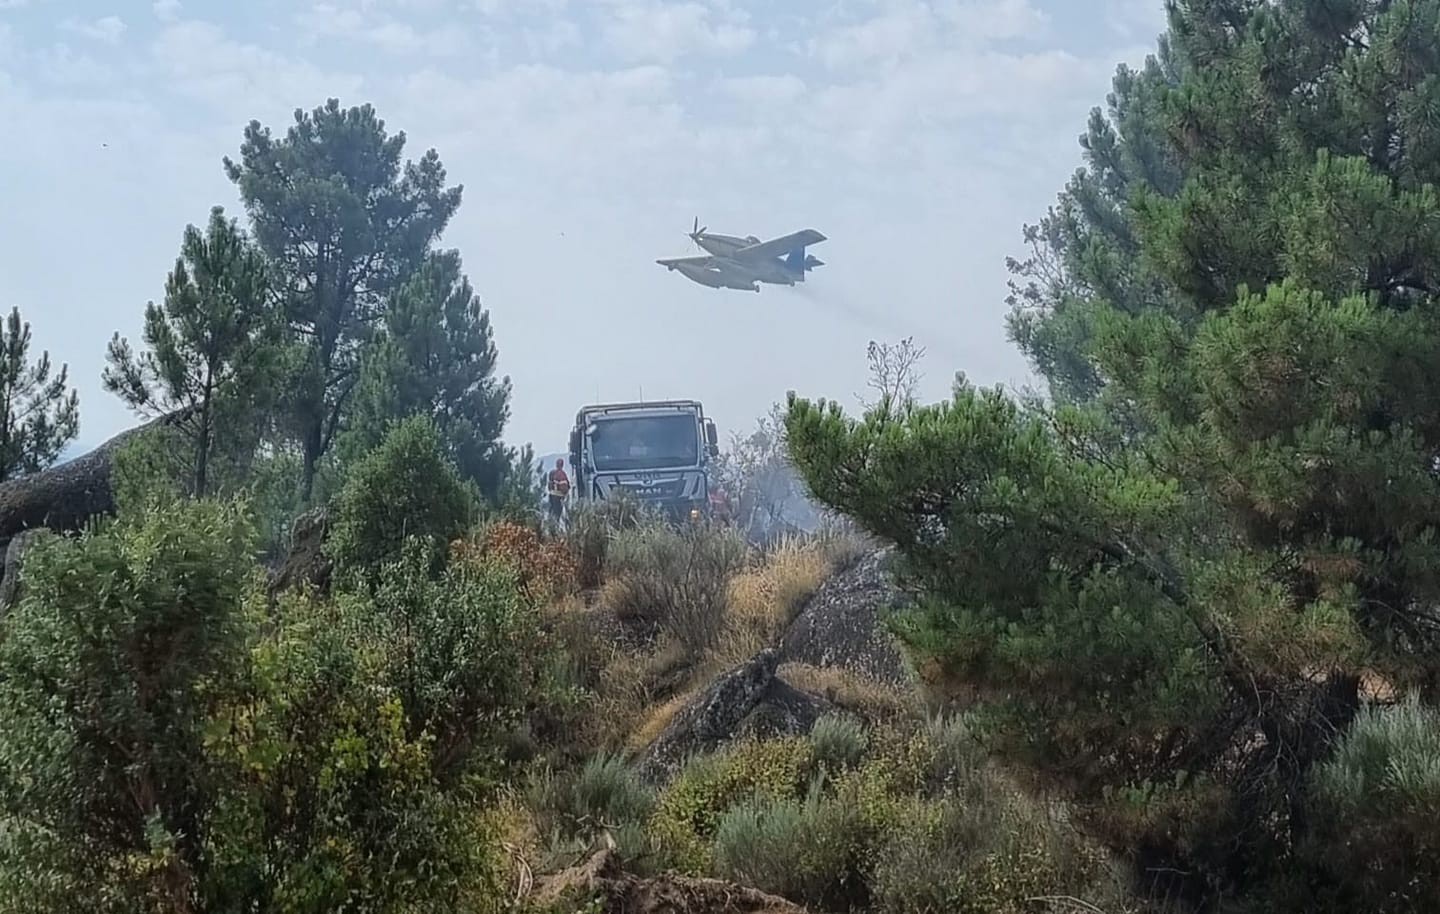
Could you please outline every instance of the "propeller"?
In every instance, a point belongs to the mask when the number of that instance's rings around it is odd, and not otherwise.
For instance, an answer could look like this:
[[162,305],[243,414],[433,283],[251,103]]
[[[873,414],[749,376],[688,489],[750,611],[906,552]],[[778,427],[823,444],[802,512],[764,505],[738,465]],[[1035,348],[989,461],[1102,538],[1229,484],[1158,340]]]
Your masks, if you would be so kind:
[[698,239],[708,228],[708,226],[704,227],[699,226],[698,219],[698,215],[693,222],[692,232],[688,234],[690,238],[696,245],[698,249],[700,247]]

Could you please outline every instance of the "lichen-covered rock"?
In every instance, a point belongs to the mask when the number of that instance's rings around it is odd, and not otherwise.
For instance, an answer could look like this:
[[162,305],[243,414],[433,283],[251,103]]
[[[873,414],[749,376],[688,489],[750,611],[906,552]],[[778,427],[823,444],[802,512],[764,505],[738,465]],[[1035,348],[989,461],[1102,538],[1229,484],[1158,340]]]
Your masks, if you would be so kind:
[[817,721],[828,712],[835,710],[836,706],[825,699],[797,688],[776,675],[771,681],[756,704],[736,728],[734,738],[774,739],[808,734]]
[[731,742],[744,738],[769,739],[807,734],[819,718],[836,707],[824,699],[796,688],[776,676],[779,660],[778,652],[773,648],[762,651],[749,661],[723,674],[683,706],[657,738],[641,753],[636,766],[642,778],[657,785],[667,782],[693,756],[711,753]]
[[911,671],[893,635],[885,629],[881,618],[889,611],[907,605],[910,598],[896,584],[887,567],[891,553],[887,550],[868,555],[826,580],[809,599],[785,634],[779,651],[781,660],[820,668],[837,667],[846,669],[887,685],[904,686],[913,681]]
[[709,752],[732,739],[745,719],[759,703],[774,680],[779,660],[776,650],[766,649],[750,660],[722,675],[681,709],[655,740],[642,753],[637,765],[640,776],[653,783],[665,782],[693,755]]

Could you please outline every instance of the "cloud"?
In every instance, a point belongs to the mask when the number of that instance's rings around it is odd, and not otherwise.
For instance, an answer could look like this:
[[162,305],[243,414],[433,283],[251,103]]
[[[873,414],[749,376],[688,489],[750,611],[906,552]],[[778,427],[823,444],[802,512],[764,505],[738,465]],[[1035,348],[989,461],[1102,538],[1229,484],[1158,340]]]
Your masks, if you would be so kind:
[[737,102],[760,109],[772,106],[783,107],[799,100],[806,92],[806,83],[799,77],[792,74],[778,75],[758,75],[724,78],[718,81],[717,88],[720,93]]
[[446,56],[462,53],[473,46],[472,37],[459,25],[451,23],[430,28],[421,28],[397,18],[393,14],[377,10],[372,3],[363,2],[358,5],[327,2],[316,2],[295,14],[295,20],[307,45],[313,45],[323,40],[345,40],[369,46],[391,54],[422,54],[428,56]]
[[1141,40],[1149,42],[1165,30],[1167,24],[1165,11],[1163,5],[1147,0],[1109,0],[1105,12],[1105,21],[1112,31],[1126,40]]
[[125,23],[118,16],[110,15],[94,20],[84,21],[73,19],[67,19],[60,24],[62,28],[94,40],[109,44],[117,44],[123,36],[127,28]]
[[101,91],[114,84],[117,73],[116,67],[89,54],[78,52],[66,45],[61,44],[35,50],[29,56],[31,70],[48,85],[73,90]]
[[219,26],[201,21],[178,21],[163,28],[150,45],[150,63],[163,84],[182,97],[205,102],[212,108],[208,114],[232,125],[231,132],[254,117],[272,118],[299,105],[305,108],[333,95],[345,98],[357,95],[366,84],[358,74],[329,70],[275,50],[229,38]]
[[668,64],[690,54],[732,55],[745,50],[754,43],[757,34],[746,23],[742,12],[692,0],[665,2],[661,0],[605,0],[595,6],[602,11],[602,31],[608,45],[624,59],[633,62],[658,62]]
[[[871,335],[915,333],[934,355],[928,372],[942,388],[954,366],[983,382],[1023,378],[1023,364],[1003,339],[1004,254],[1018,245],[1018,226],[1043,210],[1079,158],[1074,141],[1090,105],[1102,101],[1117,58],[1102,15],[1089,43],[1052,26],[1035,4],[1024,0],[826,0],[803,14],[765,0],[302,0],[275,29],[187,18],[174,0],[160,0],[139,48],[94,44],[57,45],[43,32],[17,32],[14,54],[0,53],[0,116],[28,141],[0,150],[0,173],[28,175],[6,204],[34,218],[0,224],[0,298],[36,311],[36,341],[76,367],[88,443],[107,437],[131,419],[98,385],[98,364],[111,329],[136,336],[145,299],[158,296],[185,222],[201,221],[212,202],[240,212],[218,159],[235,151],[252,117],[282,133],[293,111],[338,95],[344,104],[372,101],[391,129],[407,133],[407,157],[435,146],[466,199],[442,243],[457,246],[494,319],[503,370],[516,380],[511,440],[555,441],[579,401],[644,391],[701,396],[728,427],[741,427],[787,388],[840,396],[863,385],[864,342]],[[654,257],[694,250],[684,234],[697,214],[717,230],[768,235],[811,224],[831,237],[819,254],[827,264],[803,290],[767,289],[759,296],[711,292],[655,267]],[[459,53],[433,54],[428,43],[443,29],[468,36]],[[89,268],[53,276],[53,251],[73,249]],[[697,353],[731,352],[736,358],[697,358]],[[759,367],[737,374],[737,359]]]
[[[537,14],[544,17],[554,18],[567,13],[571,5],[570,0],[469,0],[469,6],[485,16],[493,18],[513,18],[522,13],[532,16]],[[410,0],[410,2],[427,2],[427,0]]]
[[892,66],[928,53],[963,48],[983,47],[997,41],[1025,38],[1033,41],[1042,36],[1050,17],[1027,0],[951,0],[934,4],[879,1],[870,15],[848,23],[831,26],[807,43],[807,52],[833,70],[857,70],[877,65]]

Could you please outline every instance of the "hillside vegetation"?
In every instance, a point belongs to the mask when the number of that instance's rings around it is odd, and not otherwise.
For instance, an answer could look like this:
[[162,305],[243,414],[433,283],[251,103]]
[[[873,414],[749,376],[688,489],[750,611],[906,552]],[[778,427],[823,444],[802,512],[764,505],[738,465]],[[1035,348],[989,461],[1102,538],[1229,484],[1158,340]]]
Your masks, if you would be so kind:
[[[1142,70],[1121,68],[1082,140],[1086,160],[1012,262],[1011,335],[1047,384],[1024,397],[957,379],[950,398],[923,404],[913,394],[923,352],[908,341],[869,347],[874,400],[858,410],[798,391],[733,442],[716,473],[741,503],[746,525],[665,524],[627,500],[575,508],[560,532],[540,523],[530,450],[503,443],[510,397],[488,321],[455,253],[433,245],[461,201],[433,150],[413,162],[368,106],[302,111],[282,138],[253,123],[227,172],[239,189],[249,227],[217,210],[186,232],[162,302],[146,308],[142,346],[111,339],[106,386],[143,416],[168,417],[66,475],[42,475],[76,434],[79,406],[16,312],[2,330],[0,519],[9,538],[0,597],[0,911],[189,914],[232,912],[850,914],[1179,914],[1403,914],[1440,910],[1440,193],[1440,0],[1194,0],[1170,4],[1170,27]],[[85,491],[35,531],[14,520],[66,477]],[[824,510],[814,533],[775,535],[797,494]]]

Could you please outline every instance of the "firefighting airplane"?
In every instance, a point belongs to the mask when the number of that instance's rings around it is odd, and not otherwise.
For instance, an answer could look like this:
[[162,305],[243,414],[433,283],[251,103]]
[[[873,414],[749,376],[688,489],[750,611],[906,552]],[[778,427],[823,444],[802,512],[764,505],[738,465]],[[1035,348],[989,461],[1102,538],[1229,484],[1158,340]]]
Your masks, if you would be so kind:
[[804,274],[824,262],[806,252],[806,247],[826,240],[826,236],[813,229],[806,229],[765,241],[754,236],[742,237],[711,233],[699,226],[697,218],[689,238],[709,254],[657,259],[657,263],[682,274],[696,283],[718,289],[725,288],[759,292],[759,283],[790,285],[805,281]]

